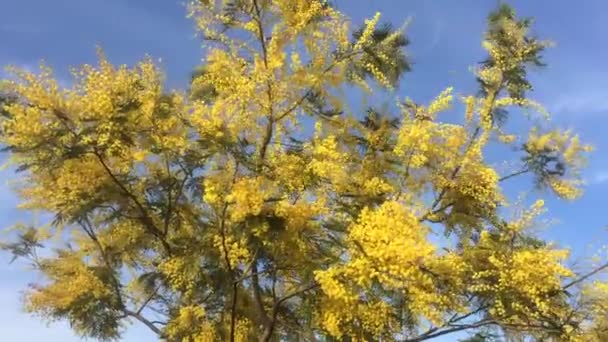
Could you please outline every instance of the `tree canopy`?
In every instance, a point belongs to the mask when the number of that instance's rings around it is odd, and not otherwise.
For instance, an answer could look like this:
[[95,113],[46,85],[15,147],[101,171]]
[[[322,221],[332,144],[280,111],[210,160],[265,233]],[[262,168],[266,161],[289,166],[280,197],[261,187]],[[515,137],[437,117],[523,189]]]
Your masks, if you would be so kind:
[[[473,71],[480,91],[458,96],[450,86],[429,103],[419,103],[402,95],[397,87],[411,67],[405,49],[410,41],[403,30],[382,22],[378,13],[356,28],[335,6],[323,0],[199,0],[188,6],[205,48],[204,63],[194,71],[187,90],[164,89],[162,70],[149,58],[133,66],[113,66],[100,51],[98,64],[74,68],[72,85],[60,86],[46,65],[37,73],[14,69],[14,78],[5,84],[0,123],[0,141],[21,177],[16,188],[24,208],[54,214],[54,220],[44,225],[20,224],[17,237],[1,245],[17,257],[28,259],[45,280],[30,287],[25,298],[25,309],[49,320],[66,320],[79,335],[105,340],[119,339],[128,322],[137,321],[166,341],[421,341],[460,331],[475,332],[470,341],[484,341],[505,333],[546,341],[606,341],[608,337],[608,284],[594,277],[608,266],[600,265],[587,274],[578,274],[567,266],[569,252],[537,237],[534,230],[544,209],[543,199],[526,206],[505,193],[515,177],[526,175],[534,180],[528,187],[567,200],[581,195],[580,170],[590,149],[575,133],[552,128],[543,107],[529,98],[529,68],[543,66],[542,53],[549,44],[531,34],[532,20],[518,18],[512,8],[503,4],[490,15],[482,44],[488,55]],[[380,108],[358,108],[347,100],[351,91],[371,98],[386,91],[396,96],[395,104]],[[512,162],[508,169],[488,161],[487,154],[497,146],[507,146],[501,160]],[[522,116],[515,132],[504,123],[514,116]]]

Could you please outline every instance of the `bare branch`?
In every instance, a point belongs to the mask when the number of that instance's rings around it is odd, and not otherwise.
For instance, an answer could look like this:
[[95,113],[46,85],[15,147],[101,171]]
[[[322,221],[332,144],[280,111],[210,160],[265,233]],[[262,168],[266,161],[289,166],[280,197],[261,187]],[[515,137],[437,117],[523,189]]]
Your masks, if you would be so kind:
[[159,336],[161,336],[162,332],[159,328],[155,326],[153,321],[150,321],[143,316],[139,313],[124,309],[124,313],[129,316],[134,318],[139,321],[145,325],[152,331]]
[[593,276],[608,268],[608,263],[605,263],[588,273],[572,281],[564,286],[563,285],[563,290],[565,290],[588,279]]
[[526,168],[521,170],[505,176],[501,177],[498,181],[500,182],[505,181],[509,179],[526,173],[530,172],[530,169]]

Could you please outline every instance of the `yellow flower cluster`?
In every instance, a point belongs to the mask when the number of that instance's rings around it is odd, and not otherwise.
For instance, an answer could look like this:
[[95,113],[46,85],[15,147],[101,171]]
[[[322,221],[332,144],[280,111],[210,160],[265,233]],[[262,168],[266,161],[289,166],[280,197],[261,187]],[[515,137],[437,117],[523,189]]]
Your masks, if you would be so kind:
[[372,19],[365,19],[365,27],[358,41],[355,43],[354,47],[355,51],[360,49],[367,44],[368,44],[373,34],[381,15],[378,11]]
[[285,187],[289,192],[294,191],[299,192],[303,191],[308,184],[310,184],[311,178],[309,173],[307,173],[307,166],[306,159],[301,156],[278,151],[278,152],[271,155],[269,159],[273,176],[277,185]]
[[536,152],[540,152],[546,150],[555,151],[559,151],[564,148],[568,138],[567,134],[565,135],[561,132],[557,130],[550,131],[546,133],[542,133],[536,128],[531,130],[527,141],[527,146],[531,151]]
[[194,305],[181,306],[178,313],[168,324],[164,329],[164,333],[169,339],[182,342],[210,342],[217,341],[217,338],[214,326],[206,318],[206,312],[202,306]]
[[[351,23],[326,0],[285,0],[261,1],[193,0],[190,8],[207,50],[187,93],[164,91],[162,74],[149,58],[133,67],[111,65],[102,55],[98,65],[74,69],[74,85],[63,89],[44,65],[39,75],[17,70],[18,81],[6,83],[6,90],[18,99],[2,108],[0,143],[10,148],[14,164],[26,170],[20,192],[26,207],[58,215],[48,234],[36,230],[41,243],[53,236],[71,243],[53,259],[42,259],[39,267],[48,282],[33,289],[27,297],[28,309],[55,319],[68,318],[77,329],[85,330],[90,311],[101,310],[114,330],[130,314],[123,309],[147,303],[142,316],[154,311],[167,313],[160,337],[173,341],[198,342],[225,340],[230,332],[238,342],[259,337],[267,324],[258,318],[260,304],[273,321],[275,335],[316,334],[354,340],[392,340],[402,333],[413,339],[428,324],[440,330],[481,317],[515,325],[539,321],[542,316],[561,317],[573,307],[561,292],[564,280],[574,276],[563,264],[569,253],[541,244],[526,235],[545,205],[541,200],[508,222],[502,209],[508,203],[499,184],[504,184],[485,156],[495,138],[507,144],[523,142],[523,173],[534,172],[561,198],[575,198],[580,192],[579,171],[590,148],[570,132],[532,130],[527,138],[505,133],[499,123],[503,107],[515,106],[545,114],[539,103],[517,96],[530,85],[517,83],[538,46],[532,46],[525,27],[509,19],[499,24],[509,47],[488,33],[483,45],[490,56],[488,64],[476,71],[484,95],[462,97],[464,119],[442,121],[439,114],[452,108],[454,88],[447,87],[428,104],[420,105],[409,99],[399,104],[402,116],[394,119],[383,110],[370,111],[364,120],[351,110],[347,94],[353,85],[371,93],[371,79],[390,90],[406,66],[400,48],[406,44],[401,30],[381,38],[378,13],[353,36]],[[606,302],[608,285],[598,282],[584,295],[583,312],[573,318],[598,317],[579,327],[564,325],[564,339],[597,342],[590,334],[608,326]],[[141,281],[143,273],[162,276],[153,279],[157,292],[151,298],[148,283]],[[28,254],[30,245],[16,245],[17,254]],[[448,321],[470,312],[480,313],[455,322]],[[556,163],[555,170],[542,170],[544,162]],[[74,319],[75,308],[88,314]],[[401,321],[404,311],[410,325]]]
[[246,319],[240,319],[236,322],[235,337],[235,342],[246,342],[251,341],[251,333],[250,335],[251,325],[252,325],[250,321]]
[[501,97],[495,100],[494,105],[495,108],[514,106],[517,106],[521,108],[527,108],[535,111],[540,114],[545,118],[549,119],[549,114],[545,108],[539,103],[530,99],[524,98]]
[[417,266],[422,265],[425,259],[433,256],[434,248],[426,239],[427,229],[419,224],[417,218],[399,203],[395,202],[385,202],[379,209],[373,210],[367,208],[362,211],[359,220],[349,229],[349,240],[354,245],[350,262],[350,267],[354,273],[359,273],[359,279],[355,278],[356,282],[366,286],[375,277],[382,283],[392,287],[400,285],[406,279],[415,279],[424,276]]
[[111,249],[119,253],[123,261],[129,263],[135,262],[140,257],[138,249],[148,244],[147,235],[144,229],[134,221],[124,220],[112,225],[106,230],[100,233],[98,238],[100,243],[104,248]]
[[545,212],[544,200],[540,199],[535,202],[528,210],[523,210],[515,219],[508,222],[506,228],[512,233],[519,233],[523,232],[527,229],[532,228],[536,218]]
[[329,9],[324,9],[324,1],[317,1],[297,0],[295,1],[277,1],[276,5],[280,15],[283,19],[285,23],[290,29],[292,34],[296,34],[305,29],[313,18],[327,13]]
[[568,171],[565,175],[551,175],[548,179],[544,180],[549,187],[553,190],[555,194],[564,199],[574,199],[580,196],[582,192],[580,188],[581,183],[579,174],[580,170],[585,164],[584,153],[592,151],[592,147],[581,143],[579,137],[568,131],[553,130],[542,134],[538,128],[534,128],[530,132],[526,143],[526,147],[530,155],[549,154],[558,159]]
[[465,122],[470,125],[473,121],[476,108],[476,104],[477,100],[474,96],[469,96],[461,98],[461,102],[465,105]]
[[320,215],[326,213],[325,201],[322,197],[311,203],[303,201],[299,201],[294,204],[287,200],[283,200],[278,202],[275,207],[275,212],[277,216],[285,218],[286,222],[286,228],[292,233],[298,233],[299,231],[307,229],[311,227],[311,221]]
[[378,177],[372,177],[364,180],[361,190],[363,194],[372,196],[376,196],[381,194],[385,194],[393,192],[395,190],[393,186],[386,181]]
[[448,87],[433,100],[429,105],[427,111],[430,116],[433,117],[438,113],[442,112],[450,108],[453,97],[452,93],[453,89],[452,87]]
[[339,184],[344,182],[347,177],[347,172],[346,167],[348,159],[348,154],[340,150],[336,136],[330,135],[324,138],[319,138],[312,147],[312,159],[309,165],[310,170],[317,176],[328,180],[334,184]]
[[581,291],[582,299],[580,303],[586,310],[580,314],[589,319],[576,329],[572,329],[565,335],[563,340],[575,342],[600,342],[605,341],[608,336],[608,282],[596,280],[584,286]]
[[246,240],[240,239],[235,238],[230,235],[223,237],[221,235],[213,235],[213,242],[214,246],[219,252],[220,250],[221,255],[227,254],[230,263],[232,267],[233,267],[242,263],[246,263],[250,258],[250,252],[247,248]]
[[330,335],[336,338],[340,338],[346,336],[350,337],[354,341],[364,341],[366,337],[372,336],[378,339],[385,337],[391,337],[391,334],[397,325],[396,321],[392,314],[392,308],[386,303],[378,300],[368,303],[362,303],[352,306],[346,307],[341,303],[329,301],[325,303],[320,319],[322,320],[321,325]]
[[530,318],[537,319],[543,315],[560,314],[562,306],[557,295],[561,288],[562,279],[574,276],[561,262],[566,259],[569,253],[565,250],[556,250],[549,247],[538,248],[524,247],[513,249],[509,246],[513,237],[512,233],[497,236],[483,231],[478,245],[465,252],[465,260],[473,267],[472,282],[468,289],[484,297],[491,298],[493,303],[490,311],[497,319],[523,319]]
[[25,185],[20,191],[23,197],[29,200],[23,204],[24,208],[49,210],[55,212],[60,212],[68,215],[78,211],[81,207],[104,187],[108,185],[109,178],[106,172],[96,159],[91,156],[78,159],[71,159],[67,160],[52,174],[41,172],[34,173],[29,176],[33,182],[29,185]]
[[255,216],[259,215],[265,203],[273,194],[273,184],[262,177],[255,177],[253,178],[243,178],[236,181],[232,188],[232,190],[226,197],[227,202],[232,203],[231,218],[235,223],[243,220],[249,216]]
[[109,287],[110,284],[106,284],[91,271],[82,261],[79,255],[73,254],[59,259],[50,259],[44,261],[44,266],[45,274],[50,280],[49,284],[44,286],[35,288],[26,294],[26,310],[33,312],[49,312],[65,310],[70,310],[73,305],[79,305],[80,301],[85,302],[89,300],[93,301],[97,300],[102,301],[112,297],[113,294]]
[[[431,102],[428,107],[416,106],[414,114],[401,105],[404,116],[404,121],[399,129],[394,151],[397,156],[405,157],[408,168],[420,168],[430,163],[447,168],[451,167],[462,146],[466,141],[466,133],[462,126],[440,123],[433,121],[438,113],[448,110],[453,100],[452,87],[448,87]],[[414,120],[422,117],[427,120]]]
[[471,162],[462,166],[455,182],[451,194],[459,198],[459,200],[466,200],[471,201],[479,207],[483,207],[493,209],[499,204],[502,198],[498,185],[498,175],[494,169],[481,163],[477,163]]
[[409,156],[409,166],[412,168],[419,168],[425,165],[428,159],[428,152],[432,147],[432,141],[434,130],[437,124],[424,121],[420,122],[404,123],[400,129],[396,145],[394,150],[397,156]]
[[182,293],[187,298],[195,294],[196,288],[200,273],[199,268],[200,266],[197,262],[196,258],[188,257],[174,257],[164,260],[158,267],[159,271],[164,275],[170,285],[173,289]]
[[230,188],[233,182],[234,170],[236,166],[232,161],[219,160],[219,161],[210,163],[210,173],[203,179],[202,186],[204,191],[203,195],[203,199],[209,206],[218,206],[226,201],[226,197],[230,192]]
[[555,194],[564,199],[573,200],[577,198],[582,194],[582,190],[577,187],[578,182],[568,180],[560,179],[556,177],[552,177],[548,180],[548,184]]
[[[446,309],[454,309],[460,306],[457,294],[442,291],[439,283],[443,281],[462,287],[462,281],[458,280],[458,275],[464,271],[463,260],[455,255],[440,256],[436,253],[435,248],[426,238],[428,229],[420,224],[417,218],[400,203],[388,201],[375,210],[364,208],[359,219],[349,230],[348,240],[350,245],[348,261],[343,266],[317,272],[316,277],[332,309],[324,312],[321,324],[334,336],[338,337],[344,334],[349,334],[354,326],[361,324],[376,335],[383,333],[390,335],[390,330],[387,326],[391,320],[381,312],[388,314],[388,310],[379,310],[373,320],[364,313],[368,307],[386,308],[382,302],[359,302],[359,292],[371,295],[371,289],[378,285],[388,291],[396,291],[401,292],[408,297],[408,306],[415,315],[439,324]],[[370,319],[359,323],[363,316]]]
[[502,82],[503,78],[503,74],[500,68],[494,67],[489,67],[487,68],[482,68],[477,71],[477,76],[486,84],[495,89]]

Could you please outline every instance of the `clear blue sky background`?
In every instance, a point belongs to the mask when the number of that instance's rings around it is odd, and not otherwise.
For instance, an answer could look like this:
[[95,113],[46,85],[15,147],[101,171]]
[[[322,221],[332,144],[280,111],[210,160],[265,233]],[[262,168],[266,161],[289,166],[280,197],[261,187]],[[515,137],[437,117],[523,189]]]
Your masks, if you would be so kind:
[[[55,0],[3,0],[0,10],[0,65],[11,64],[34,69],[42,58],[56,69],[59,78],[67,78],[69,66],[95,62],[95,45],[101,45],[113,63],[134,63],[146,54],[162,59],[162,66],[167,71],[169,87],[185,87],[189,73],[201,59],[202,53],[191,22],[185,18],[183,0]],[[536,17],[535,32],[556,42],[557,46],[545,55],[550,67],[534,74],[533,79],[537,89],[531,96],[542,102],[553,112],[555,125],[573,128],[597,148],[585,176],[588,186],[583,198],[575,203],[553,200],[548,201],[549,216],[560,220],[546,235],[561,245],[573,248],[575,256],[587,255],[595,251],[588,245],[608,242],[604,227],[607,222],[605,194],[608,189],[608,138],[605,127],[608,116],[608,47],[605,40],[608,35],[608,2],[602,0],[562,1],[511,1],[521,15]],[[407,75],[399,92],[418,100],[428,100],[450,84],[460,93],[473,92],[475,86],[469,68],[483,57],[480,42],[486,15],[498,2],[493,0],[335,0],[339,7],[358,22],[380,10],[384,19],[399,24],[412,17],[409,33],[412,40],[409,53],[414,63],[414,72]],[[4,341],[35,341],[62,342],[79,341],[63,323],[48,326],[21,312],[19,291],[36,278],[18,263],[8,265],[8,255],[0,255],[0,339]],[[0,175],[0,228],[28,216],[15,209],[16,201],[5,182],[12,176],[10,172],[4,170]],[[127,331],[123,341],[154,341],[153,336],[137,325]]]

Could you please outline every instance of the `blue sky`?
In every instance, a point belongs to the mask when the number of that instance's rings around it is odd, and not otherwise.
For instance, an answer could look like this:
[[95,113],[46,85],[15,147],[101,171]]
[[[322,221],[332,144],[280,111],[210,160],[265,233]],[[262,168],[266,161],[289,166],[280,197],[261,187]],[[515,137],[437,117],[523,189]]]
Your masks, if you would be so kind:
[[[185,18],[185,8],[182,0],[151,1],[147,0],[21,0],[4,2],[0,14],[0,65],[12,64],[34,69],[42,59],[55,68],[59,78],[66,78],[70,66],[95,62],[95,45],[101,46],[112,62],[132,64],[148,54],[155,58],[161,58],[169,86],[183,88],[191,70],[202,59],[202,52],[191,22]],[[544,103],[553,114],[555,125],[574,129],[596,148],[584,177],[589,184],[582,199],[575,202],[548,200],[549,216],[560,221],[545,235],[561,245],[572,247],[575,256],[588,255],[595,250],[590,246],[608,242],[605,226],[608,222],[608,215],[604,215],[604,194],[608,189],[608,137],[603,129],[608,113],[608,46],[604,43],[608,32],[608,22],[605,18],[608,2],[603,0],[567,1],[511,1],[520,15],[536,17],[535,33],[557,43],[545,56],[550,66],[534,74],[532,78],[536,87],[532,97]],[[414,63],[414,72],[407,74],[399,91],[399,96],[410,96],[416,100],[427,101],[449,85],[455,86],[457,92],[466,93],[476,90],[470,68],[483,57],[480,42],[486,15],[498,2],[493,0],[355,0],[335,0],[339,7],[357,22],[379,10],[385,19],[397,24],[403,23],[409,16],[413,19],[407,31],[413,41],[408,51]],[[48,326],[21,312],[19,291],[36,278],[18,263],[8,265],[8,255],[0,255],[0,329],[4,341],[79,341],[63,323]],[[0,228],[27,216],[15,209],[16,201],[5,181],[12,177],[10,171],[1,171],[0,180]],[[124,337],[124,341],[151,341],[154,337],[135,325]]]

